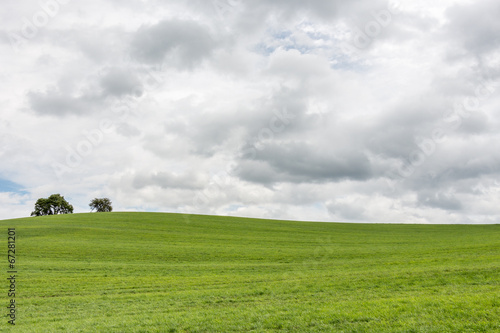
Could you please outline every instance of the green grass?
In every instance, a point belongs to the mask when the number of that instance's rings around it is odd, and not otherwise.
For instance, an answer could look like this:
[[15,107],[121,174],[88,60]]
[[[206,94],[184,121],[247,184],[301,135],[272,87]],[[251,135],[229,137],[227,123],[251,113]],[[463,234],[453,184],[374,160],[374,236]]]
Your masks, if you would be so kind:
[[223,217],[144,213],[102,213],[31,218],[0,221],[4,254],[2,309],[7,314],[7,228],[16,227],[17,283],[17,316],[15,328],[10,328],[3,313],[0,331],[24,332],[500,332],[500,225],[475,226],[465,225],[380,225],[294,222]]

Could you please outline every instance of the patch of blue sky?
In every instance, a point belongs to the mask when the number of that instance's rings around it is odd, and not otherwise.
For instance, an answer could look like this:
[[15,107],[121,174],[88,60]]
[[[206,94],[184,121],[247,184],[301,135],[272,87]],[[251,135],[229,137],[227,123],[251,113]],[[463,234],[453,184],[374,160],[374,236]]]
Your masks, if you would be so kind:
[[311,206],[318,210],[320,210],[320,211],[325,209],[325,203],[321,202],[316,202]]
[[4,192],[22,194],[20,195],[29,193],[28,192],[24,190],[22,186],[18,184],[6,179],[0,178],[0,192]]
[[300,52],[302,54],[310,54],[313,49],[313,48],[305,46],[297,45],[289,45],[284,47],[284,49],[288,51],[291,50],[296,50]]
[[343,70],[357,72],[362,72],[366,70],[366,68],[363,64],[358,61],[357,61],[345,54],[337,54],[335,55],[330,57],[329,62],[330,62],[330,66],[332,69],[339,70]]
[[264,43],[260,43],[256,45],[255,45],[253,49],[253,51],[259,54],[267,56],[271,55],[278,47],[276,46],[267,45]]
[[[316,50],[328,50],[329,48],[328,43],[324,43],[315,45],[315,43],[309,43],[305,44],[298,42],[296,38],[288,31],[281,34],[272,37],[278,36],[282,39],[281,42],[285,42],[280,46],[287,51],[292,50],[296,50],[303,54],[308,54],[312,53]],[[308,37],[312,40],[316,41],[321,40],[329,41],[330,37],[326,35],[318,33],[312,32],[307,32]]]
[[284,40],[290,38],[292,36],[292,32],[290,31],[284,30],[286,31],[282,31],[271,34],[271,36],[275,39],[280,40]]
[[228,207],[228,211],[233,212],[237,211],[239,209],[244,207],[243,205],[239,205],[234,204],[232,205],[231,205]]
[[326,34],[316,31],[308,31],[306,33],[309,38],[313,40],[320,40],[329,41],[333,38],[332,37]]
[[309,47],[292,44],[290,45],[277,45],[279,46],[271,45],[267,45],[263,43],[262,43],[255,45],[254,50],[255,52],[262,55],[268,56],[272,54],[278,49],[287,50],[285,51],[295,50],[299,51],[302,54],[308,54],[313,49]]
[[[282,49],[287,51],[296,50],[302,54],[313,54],[319,51],[324,54],[330,54],[335,53],[334,55],[329,57],[330,67],[335,70],[341,70],[358,72],[362,72],[366,70],[362,63],[351,57],[340,49],[336,48],[343,42],[338,40],[332,40],[331,36],[317,31],[310,31],[306,32],[307,36],[312,40],[317,41],[325,41],[325,43],[311,43],[303,44],[297,41],[292,32],[288,30],[271,33],[272,40],[260,43],[253,48],[255,52],[268,57],[278,49]],[[333,45],[337,50],[331,48]]]
[[273,32],[269,31],[270,41],[258,43],[254,48],[254,52],[267,56],[268,56],[275,52],[279,48],[285,48],[291,43],[295,43],[291,39],[293,35],[291,31],[283,30],[284,31]]

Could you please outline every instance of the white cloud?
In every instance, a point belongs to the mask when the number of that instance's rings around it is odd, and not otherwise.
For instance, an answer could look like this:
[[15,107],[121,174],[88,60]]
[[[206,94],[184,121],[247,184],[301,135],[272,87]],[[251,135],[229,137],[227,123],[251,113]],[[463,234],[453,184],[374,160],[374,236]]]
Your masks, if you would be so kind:
[[306,220],[372,222],[445,223],[499,223],[498,194],[499,158],[498,140],[500,93],[498,62],[500,45],[496,36],[499,6],[496,1],[436,1],[391,3],[380,1],[267,1],[95,0],[79,3],[51,0],[52,8],[33,0],[1,7],[0,47],[2,116],[0,122],[0,178],[20,185],[24,192],[0,187],[0,218],[28,216],[37,198],[59,192],[74,204],[76,211],[87,211],[88,202],[95,196],[110,196],[116,210],[171,211]]

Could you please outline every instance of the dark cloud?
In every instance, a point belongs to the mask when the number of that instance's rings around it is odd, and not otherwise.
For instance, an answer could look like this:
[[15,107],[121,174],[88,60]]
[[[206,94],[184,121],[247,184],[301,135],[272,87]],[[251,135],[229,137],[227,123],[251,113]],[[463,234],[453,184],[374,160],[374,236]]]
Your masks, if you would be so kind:
[[433,130],[443,127],[445,110],[450,107],[445,101],[437,97],[432,92],[425,96],[408,98],[402,101],[395,107],[391,110],[387,111],[381,110],[377,121],[365,127],[363,135],[366,139],[367,146],[376,154],[380,154],[390,158],[407,157],[413,150],[417,149],[420,142],[432,136]]
[[143,26],[138,30],[133,38],[131,45],[132,55],[137,59],[149,63],[160,63],[164,62],[168,66],[178,66],[181,68],[191,68],[199,64],[205,59],[209,57],[217,46],[216,42],[209,32],[207,28],[194,21],[170,20],[166,20],[150,26]]
[[77,73],[71,73],[61,77],[57,85],[53,87],[48,88],[44,91],[30,91],[27,95],[30,108],[37,113],[41,115],[61,116],[76,115],[83,116],[92,114],[96,112],[105,112],[111,100],[116,101],[120,99],[127,100],[127,98],[139,98],[143,94],[145,77],[143,69],[131,69],[128,63],[125,67],[103,67],[97,75],[90,75],[86,77]]
[[456,179],[462,179],[479,178],[483,176],[488,176],[497,175],[500,171],[500,158],[497,156],[482,155],[478,156],[479,155],[468,154],[465,158],[461,158],[461,161],[455,165],[450,165],[448,171],[450,176]]
[[28,99],[31,109],[41,115],[59,116],[76,115],[87,115],[95,112],[97,105],[101,101],[101,97],[97,95],[86,95],[74,96],[70,94],[65,94],[55,90],[49,90],[45,92],[32,92],[28,93]]
[[378,0],[367,2],[362,0],[346,1],[336,0],[332,1],[312,0],[308,1],[294,0],[283,0],[269,1],[259,0],[250,2],[242,1],[235,1],[235,7],[238,7],[238,2],[243,8],[243,12],[245,15],[247,24],[250,24],[250,19],[254,19],[254,24],[260,23],[268,17],[272,16],[279,17],[281,20],[298,16],[311,15],[317,18],[328,20],[344,17],[346,16],[352,18],[353,15],[359,14],[368,15],[371,10],[383,8],[388,6],[388,2],[383,0]]
[[364,209],[362,205],[358,202],[350,203],[340,202],[327,203],[327,208],[330,214],[341,217],[345,221],[356,222],[363,221],[367,218],[364,214]]
[[124,136],[129,138],[132,137],[140,136],[142,133],[138,128],[130,124],[125,122],[122,122],[117,125],[116,129],[117,133]]
[[111,95],[115,96],[130,95],[140,96],[143,91],[141,82],[136,74],[127,69],[113,67],[106,70],[106,73],[101,77],[100,82],[102,88],[105,95]]
[[273,143],[266,144],[256,155],[255,160],[242,160],[236,170],[238,176],[245,180],[266,184],[278,182],[291,182],[295,183],[310,182],[324,182],[346,180],[365,180],[373,176],[373,173],[369,159],[361,152],[342,150],[333,151],[325,146],[321,148],[306,143],[291,142],[279,144]]
[[475,112],[465,121],[464,121],[462,126],[460,127],[460,131],[467,134],[479,134],[489,132],[491,128],[489,118],[487,114],[483,112]]
[[463,207],[462,203],[452,194],[446,193],[437,193],[429,191],[423,191],[418,194],[418,204],[434,208],[437,208],[445,210],[456,211],[461,210]]
[[271,184],[278,182],[289,181],[285,175],[281,174],[270,165],[263,161],[249,160],[247,161],[241,161],[237,167],[235,173],[244,180],[255,183],[266,184],[266,185]]
[[500,2],[493,0],[489,0],[476,3],[470,3],[462,5],[457,5],[451,8],[447,12],[447,16],[449,21],[448,29],[451,36],[458,41],[460,45],[469,52],[475,55],[482,55],[494,50],[497,50],[500,46],[500,37],[498,33],[500,29],[500,22],[498,18],[500,15]]

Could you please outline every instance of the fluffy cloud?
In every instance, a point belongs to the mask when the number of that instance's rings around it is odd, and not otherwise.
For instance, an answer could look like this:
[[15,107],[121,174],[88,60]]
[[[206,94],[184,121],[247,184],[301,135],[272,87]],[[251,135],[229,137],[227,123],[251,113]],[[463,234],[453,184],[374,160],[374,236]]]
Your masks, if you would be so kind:
[[217,44],[205,27],[194,21],[169,20],[163,21],[151,26],[142,26],[134,35],[131,45],[131,51],[133,56],[142,61],[153,63],[161,63],[165,61],[172,66],[183,68],[190,68],[198,64],[204,59],[210,56]]
[[0,191],[3,203],[0,218],[28,216],[37,198],[60,192],[75,205],[76,211],[86,211],[89,200],[97,196],[110,196],[117,210],[168,211],[327,221],[435,223],[499,223],[500,159],[498,143],[500,119],[496,111],[500,108],[498,16],[500,8],[496,1],[428,1],[413,3],[374,1],[189,1],[130,0],[125,2],[94,0],[83,3],[59,3],[55,8],[33,1],[6,5],[0,13],[4,23],[0,38],[3,89],[0,94],[3,110],[0,126],[0,177],[5,185]]

